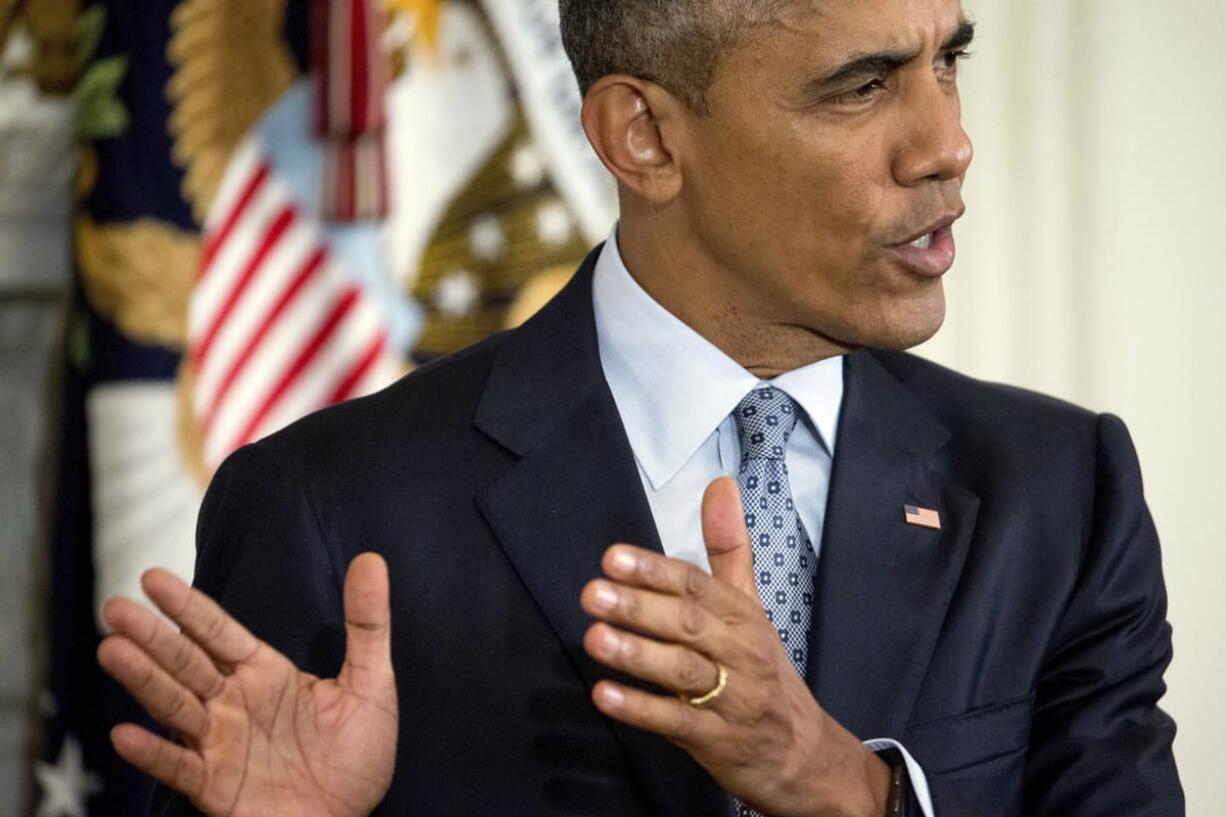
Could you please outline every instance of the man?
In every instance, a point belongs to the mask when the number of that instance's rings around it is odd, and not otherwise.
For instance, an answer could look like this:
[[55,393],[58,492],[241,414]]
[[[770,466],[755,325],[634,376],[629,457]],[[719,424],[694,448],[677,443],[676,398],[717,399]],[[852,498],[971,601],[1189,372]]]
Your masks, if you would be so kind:
[[[128,724],[114,731],[116,750],[209,814],[382,814],[1167,815],[1183,813],[1169,718],[1156,707],[1171,649],[1157,541],[1143,501],[1136,458],[1122,423],[1025,392],[974,382],[897,351],[927,339],[943,321],[942,276],[953,262],[952,228],[972,150],[960,124],[956,69],[974,32],[956,0],[562,0],[563,33],[585,96],[584,129],[621,189],[621,224],[561,295],[525,326],[426,368],[379,395],[319,414],[231,458],[218,473],[201,514],[197,585],[222,606],[156,570],[144,580],[149,597],[184,630],[180,636],[132,601],[112,600],[103,613],[117,633],[100,648],[100,662],[180,739],[174,744]],[[156,813],[183,813],[185,798],[166,797]]]

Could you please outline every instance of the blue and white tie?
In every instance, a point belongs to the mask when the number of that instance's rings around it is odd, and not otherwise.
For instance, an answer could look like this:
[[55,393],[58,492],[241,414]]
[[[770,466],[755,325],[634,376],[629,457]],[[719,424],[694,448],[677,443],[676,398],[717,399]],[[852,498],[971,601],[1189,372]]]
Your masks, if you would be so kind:
[[[768,619],[775,625],[790,661],[801,676],[805,675],[816,569],[816,556],[810,540],[798,515],[785,462],[786,447],[798,418],[799,408],[789,395],[775,387],[761,386],[751,391],[738,405],[734,412],[742,453],[737,479],[747,526],[753,545],[753,558],[757,590]],[[736,806],[738,817],[762,817],[737,799]]]
[[775,625],[790,661],[801,676],[805,675],[817,560],[810,539],[798,515],[785,462],[786,447],[800,411],[794,400],[784,392],[771,386],[760,386],[751,391],[734,410],[742,453],[738,481],[747,527],[753,543],[753,559],[758,593],[769,620]]

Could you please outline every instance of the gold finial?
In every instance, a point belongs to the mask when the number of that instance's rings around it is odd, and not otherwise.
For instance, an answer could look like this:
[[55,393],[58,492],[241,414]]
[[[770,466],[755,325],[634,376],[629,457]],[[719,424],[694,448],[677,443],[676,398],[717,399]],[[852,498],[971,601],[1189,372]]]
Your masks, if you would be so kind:
[[447,0],[385,0],[388,11],[411,15],[415,19],[414,44],[431,54],[437,53],[441,7]]

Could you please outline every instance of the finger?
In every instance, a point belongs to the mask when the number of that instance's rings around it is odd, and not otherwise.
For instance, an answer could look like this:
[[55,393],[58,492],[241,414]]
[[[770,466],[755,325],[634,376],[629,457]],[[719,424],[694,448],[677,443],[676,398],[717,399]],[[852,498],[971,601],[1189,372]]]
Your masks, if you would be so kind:
[[727,632],[724,622],[703,606],[699,598],[689,595],[682,596],[668,595],[633,587],[629,587],[605,580],[593,580],[581,592],[581,607],[593,617],[662,641],[685,645],[711,656],[724,650]]
[[344,605],[347,640],[345,665],[342,671],[342,679],[357,691],[382,692],[392,674],[391,657],[389,586],[387,565],[382,557],[374,553],[363,553],[352,561],[344,583]]
[[208,718],[202,703],[190,690],[175,680],[135,644],[122,635],[108,636],[99,646],[97,656],[101,667],[119,682],[156,721],[191,741],[198,741],[207,729]]
[[120,724],[111,731],[111,741],[117,753],[127,762],[169,787],[183,793],[193,800],[198,800],[203,791],[207,777],[204,760],[199,755],[183,747],[161,738],[134,724]]
[[719,670],[712,661],[691,649],[638,636],[598,622],[585,633],[584,645],[589,655],[603,664],[688,697],[698,697],[711,691],[719,681]]
[[108,599],[102,609],[102,620],[117,633],[125,636],[140,647],[161,667],[200,698],[207,700],[220,693],[224,686],[224,677],[204,652],[189,639],[169,626],[144,606],[126,598]]
[[675,698],[656,695],[603,679],[594,686],[592,696],[597,708],[608,716],[638,728],[659,734],[683,747],[701,743],[720,722],[719,716],[711,711],[699,708]]
[[[606,575],[620,583],[648,589],[664,595],[692,597],[718,615],[741,615],[745,613],[745,602],[743,595],[721,581],[716,581],[705,571],[685,561],[667,557],[655,552],[620,543],[609,547],[601,561]],[[754,596],[754,605],[759,604]]]
[[702,504],[702,526],[704,542],[713,575],[758,601],[754,572],[752,544],[746,525],[739,489],[736,481],[729,477],[722,477],[710,483],[704,493]]
[[242,663],[254,654],[259,644],[258,640],[214,601],[199,591],[189,587],[186,583],[166,570],[152,569],[142,575],[142,587],[154,604],[215,660],[230,665]]

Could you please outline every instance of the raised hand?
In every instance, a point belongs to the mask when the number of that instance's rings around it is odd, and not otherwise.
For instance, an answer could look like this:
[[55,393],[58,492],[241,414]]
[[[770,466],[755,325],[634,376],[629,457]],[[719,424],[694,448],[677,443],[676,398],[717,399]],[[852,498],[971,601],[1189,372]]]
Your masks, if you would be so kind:
[[336,680],[323,680],[298,670],[286,657],[252,635],[216,603],[166,571],[152,569],[142,577],[142,587],[156,606],[182,629],[177,632],[139,603],[121,597],[107,601],[102,618],[115,632],[99,646],[98,661],[158,721],[178,736],[178,742],[167,741],[134,724],[121,724],[112,731],[112,744],[125,760],[188,797],[201,812],[218,817],[355,817],[369,814],[387,792],[394,766],[398,725],[398,706],[390,653],[390,620],[386,563],[376,554],[362,554],[352,562],[344,584],[344,609],[347,638],[345,662]]
[[890,781],[888,767],[821,708],[787,658],[775,628],[768,622],[755,588],[751,546],[736,482],[724,477],[711,483],[703,497],[703,534],[713,575],[689,564],[628,545],[615,545],[607,551],[602,564],[607,578],[594,580],[582,591],[581,606],[597,620],[585,635],[584,648],[599,662],[678,693],[674,696],[661,696],[603,679],[593,689],[594,703],[608,716],[663,735],[691,754],[729,792],[762,813],[774,815],[883,815]]

